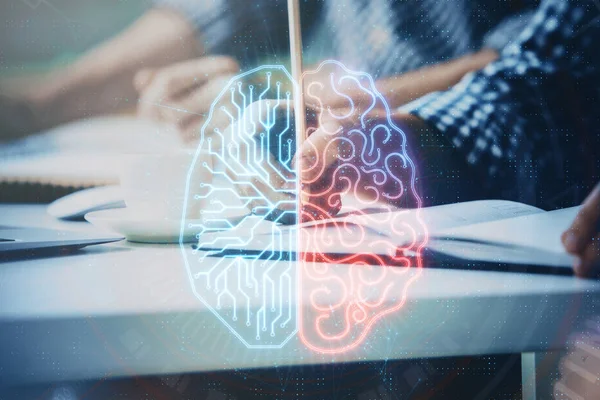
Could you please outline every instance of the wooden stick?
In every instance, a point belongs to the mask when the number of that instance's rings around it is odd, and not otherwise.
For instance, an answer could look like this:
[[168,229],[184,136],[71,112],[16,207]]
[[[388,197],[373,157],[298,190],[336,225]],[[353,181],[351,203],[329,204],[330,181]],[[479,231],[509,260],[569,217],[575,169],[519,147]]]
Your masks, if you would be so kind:
[[303,92],[302,71],[302,48],[301,25],[299,2],[298,0],[288,0],[289,39],[290,43],[291,67],[291,71],[292,77],[298,86],[297,93],[294,93],[294,102],[297,148],[306,138],[306,131],[305,108]]
[[[301,29],[300,6],[298,0],[287,0],[288,12],[289,37],[290,47],[290,53],[291,71],[292,77],[298,86],[294,94],[294,118],[296,130],[295,134],[296,140],[296,155],[300,154],[301,145],[306,139],[306,114],[303,91],[302,62],[302,44]],[[297,211],[298,209],[297,223],[302,223],[302,202],[306,201],[302,195],[302,184],[300,180],[300,163],[296,162],[296,171],[298,182]],[[299,235],[298,236],[298,249],[300,248]]]

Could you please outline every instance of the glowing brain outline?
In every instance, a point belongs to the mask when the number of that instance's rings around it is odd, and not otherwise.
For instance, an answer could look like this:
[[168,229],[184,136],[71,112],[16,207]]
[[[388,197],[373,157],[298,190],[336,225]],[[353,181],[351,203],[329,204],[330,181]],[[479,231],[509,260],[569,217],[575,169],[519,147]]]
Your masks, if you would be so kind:
[[[325,61],[314,71],[306,72],[303,77],[306,89],[305,102],[318,104],[316,110],[319,126],[330,126],[326,120],[341,122],[328,129],[331,136],[328,145],[341,150],[337,165],[325,172],[333,177],[331,185],[318,195],[331,207],[343,193],[371,192],[374,204],[383,197],[388,201],[399,201],[417,208],[414,219],[409,220],[406,212],[372,214],[353,208],[354,216],[329,226],[317,225],[310,228],[311,233],[300,234],[301,247],[312,251],[302,257],[302,274],[299,284],[299,293],[307,293],[311,307],[299,308],[300,337],[307,348],[324,353],[338,353],[350,350],[363,342],[375,323],[385,316],[400,309],[406,303],[408,287],[420,276],[422,265],[421,252],[427,241],[427,230],[419,214],[421,200],[415,188],[416,169],[407,152],[406,134],[393,122],[387,101],[376,89],[373,79],[369,74],[352,71],[337,61]],[[343,116],[331,111],[311,85],[328,94],[334,93],[346,99],[346,111]],[[404,245],[384,238],[369,241],[366,227],[385,227],[393,232],[393,238],[405,237]],[[329,242],[344,247],[349,255],[330,258]],[[360,107],[343,91],[352,89],[356,93],[364,90],[363,101]],[[355,264],[355,268],[332,268],[331,263]],[[378,108],[385,114],[376,119],[369,116]],[[334,67],[330,74],[321,74],[328,67]],[[312,219],[313,213],[307,212],[303,220]],[[374,251],[357,253],[356,249],[370,249]],[[313,264],[316,253],[318,260],[327,263]],[[404,251],[411,251],[412,257],[406,256]],[[362,201],[361,206],[368,206],[370,202]],[[350,118],[350,123],[344,123],[345,118]],[[351,84],[343,88],[343,82]]]
[[[187,247],[183,253],[194,293],[249,348],[280,348],[297,333],[308,348],[325,353],[337,353],[351,349],[361,343],[378,320],[403,306],[409,285],[419,276],[421,268],[421,251],[427,238],[417,237],[415,229],[427,232],[418,214],[413,226],[402,219],[402,214],[371,215],[355,209],[356,219],[389,225],[397,234],[406,233],[407,243],[401,248],[383,238],[376,243],[363,243],[367,231],[353,224],[354,236],[340,234],[348,229],[348,223],[336,223],[337,230],[313,227],[309,236],[303,229],[299,234],[303,248],[320,249],[325,244],[324,252],[301,253],[299,264],[293,263],[293,253],[277,253],[278,243],[251,257],[226,256],[208,261],[206,253],[191,253],[201,257],[191,266]],[[275,116],[275,108],[284,105],[289,129],[291,104],[288,90],[280,93],[280,84],[273,104],[250,95],[243,96],[242,104],[234,107],[235,113],[229,113],[230,127],[222,131],[217,129],[209,135],[206,131],[216,110],[224,110],[218,103],[229,92],[233,101],[236,88],[241,95],[243,86],[257,94],[258,84],[251,85],[241,81],[251,75],[263,73],[270,88],[271,72],[279,72],[287,81],[287,88],[298,88],[283,66],[263,66],[233,78],[213,103],[207,122],[202,129],[199,149],[214,146],[227,173],[211,171],[235,187],[243,207],[259,204],[267,207],[296,206],[296,202],[280,195],[278,203],[270,202],[264,198],[289,192],[289,188],[282,190],[280,185],[290,183],[289,169],[276,167],[268,158],[269,153],[264,151],[264,139],[270,137],[271,119],[261,116]],[[392,121],[388,105],[369,75],[350,71],[337,61],[325,61],[315,70],[303,74],[305,80],[328,66],[342,71],[339,82],[345,79],[366,91],[374,103],[361,112],[365,115],[377,105],[385,110],[385,115],[367,135],[364,131],[370,122],[359,118],[360,126],[332,136],[346,143],[351,152],[342,155],[333,173],[340,185],[332,185],[327,193],[319,194],[331,202],[339,201],[339,195],[354,190],[363,177],[370,177],[369,192],[392,199],[409,196],[418,209],[422,203],[415,189],[416,170],[406,150],[406,135]],[[253,305],[239,285],[236,296],[227,289],[209,296],[207,290],[218,289],[219,279],[214,279],[204,288],[198,286],[198,266],[204,263],[212,274],[219,276],[223,289],[232,275],[245,284],[248,280],[261,285],[260,290],[253,286],[254,294],[279,302],[278,306],[269,308],[265,302],[258,304],[258,313],[252,314]],[[330,262],[340,261],[329,258],[325,251],[327,242],[336,240],[353,250],[360,244],[364,249],[374,244],[381,251],[349,256],[341,261],[359,266],[346,269],[346,276],[338,277],[328,265],[311,263],[315,258]],[[293,236],[281,235],[278,225],[270,224],[265,233],[265,225],[259,217],[246,217],[239,224],[246,229],[244,235],[266,235],[278,240],[292,240]],[[243,246],[244,239],[238,235],[238,227],[217,246],[225,249]],[[202,234],[222,227],[222,217],[208,222],[199,232],[199,244],[202,244]],[[364,281],[366,258],[368,263],[378,265],[376,280]],[[393,285],[387,285],[382,292],[380,283],[389,278],[402,284],[396,297],[389,295]],[[332,305],[331,286],[337,282],[349,282],[348,287],[339,287],[340,298]],[[303,309],[292,305],[303,303],[295,299],[309,290],[310,307]],[[375,142],[387,145],[395,140],[399,148],[381,153]],[[325,115],[334,116],[326,106],[316,107],[316,114],[320,122]],[[279,260],[287,267],[276,271],[277,276],[273,277],[272,260]],[[308,86],[305,101],[321,100]],[[382,297],[374,298],[374,294],[386,293],[393,304],[381,302]],[[218,308],[224,296],[233,301],[230,307]],[[358,174],[354,187],[347,175],[353,172]],[[327,304],[319,304],[319,293],[329,290],[328,296],[321,296]],[[352,158],[361,153],[360,165],[352,165]],[[303,221],[313,219],[312,213],[302,212]],[[393,173],[399,168],[408,184]],[[401,250],[410,250],[416,257],[406,257]],[[336,94],[345,97],[342,89],[331,87]],[[247,300],[247,306],[240,308],[236,300]],[[393,158],[401,164],[391,168],[389,161]],[[267,131],[267,135],[260,135],[256,125]],[[336,86],[333,73],[328,83]],[[279,142],[279,146],[290,145],[288,140]],[[342,310],[342,319],[332,313]],[[192,164],[188,178],[192,175],[196,165]],[[386,266],[390,261],[399,266],[391,267]],[[348,97],[351,110],[355,106]],[[257,104],[264,108],[257,113]],[[182,236],[185,221],[182,217]],[[263,96],[268,90],[260,90]],[[296,244],[287,243],[288,248]]]

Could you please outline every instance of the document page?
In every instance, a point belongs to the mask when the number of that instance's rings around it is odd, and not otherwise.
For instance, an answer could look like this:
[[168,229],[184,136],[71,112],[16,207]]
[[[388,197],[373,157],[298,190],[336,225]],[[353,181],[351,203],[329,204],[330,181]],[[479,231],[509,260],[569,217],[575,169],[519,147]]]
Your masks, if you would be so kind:
[[573,261],[573,257],[564,251],[561,241],[561,234],[570,226],[580,207],[573,207],[554,211],[527,215],[484,223],[452,228],[438,232],[430,237],[429,248],[453,256],[467,259],[490,260],[523,264],[546,265],[570,267]]
[[[400,245],[406,241],[406,237],[398,236],[393,226],[404,222],[413,227],[423,226],[417,222],[419,218],[423,221],[427,231],[415,231],[417,237],[434,234],[453,228],[525,215],[544,213],[541,209],[515,202],[499,200],[484,200],[446,205],[427,208],[381,212],[378,208],[367,214],[352,212],[351,207],[343,209],[339,217],[321,222],[308,223],[297,226],[279,226],[275,238],[269,225],[272,222],[264,221],[265,229],[260,229],[260,224],[252,223],[252,230],[246,229],[243,224],[232,230],[201,235],[198,248],[208,250],[235,250],[260,251],[274,245],[279,251],[295,251],[286,244],[297,242],[289,235],[297,235],[300,228],[303,235],[310,235],[312,231],[311,227],[319,227],[318,233],[321,237],[328,234],[322,228],[323,224],[328,225],[326,229],[331,231],[331,241],[325,241],[329,252],[339,254],[348,253],[348,248],[334,239],[340,236],[337,231],[343,226],[345,238],[366,233],[363,247],[353,248],[353,251],[360,252],[378,253],[379,249],[372,244],[382,237],[390,242]],[[303,252],[311,249],[302,249]]]
[[[416,222],[417,218],[421,218],[429,233],[431,235],[443,230],[485,222],[500,220],[526,215],[544,213],[542,209],[520,203],[501,200],[482,200],[437,206],[419,209],[393,211],[394,217],[389,219],[389,215],[382,215],[381,220],[406,221],[412,226],[418,226]],[[373,220],[378,216],[370,214],[366,216],[358,214],[352,214],[347,216],[333,219],[339,221],[345,221],[369,227],[389,237],[394,238],[394,231],[389,223],[373,224]],[[315,223],[302,225],[307,227]]]

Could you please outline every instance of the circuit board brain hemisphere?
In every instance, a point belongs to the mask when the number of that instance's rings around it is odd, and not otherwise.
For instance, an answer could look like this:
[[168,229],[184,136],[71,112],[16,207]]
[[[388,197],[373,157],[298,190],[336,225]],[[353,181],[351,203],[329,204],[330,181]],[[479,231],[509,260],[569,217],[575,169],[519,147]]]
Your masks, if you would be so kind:
[[[287,342],[297,331],[296,295],[298,271],[289,254],[278,251],[287,239],[278,234],[278,223],[265,223],[263,215],[274,208],[288,210],[281,215],[296,215],[295,189],[297,182],[291,167],[294,142],[293,135],[291,99],[295,84],[282,66],[263,66],[231,79],[212,106],[209,117],[202,130],[200,149],[211,154],[214,168],[207,164],[194,164],[190,169],[207,168],[213,178],[211,183],[188,181],[188,190],[196,194],[196,199],[210,205],[201,211],[201,223],[196,225],[199,248],[222,248],[218,255],[203,251],[183,252],[195,293],[245,345],[251,348],[277,348]],[[241,256],[228,250],[243,247],[257,236],[272,233],[274,238],[261,251]],[[260,216],[248,215],[249,209]],[[190,171],[189,176],[200,175]],[[209,235],[218,232],[218,237]]]

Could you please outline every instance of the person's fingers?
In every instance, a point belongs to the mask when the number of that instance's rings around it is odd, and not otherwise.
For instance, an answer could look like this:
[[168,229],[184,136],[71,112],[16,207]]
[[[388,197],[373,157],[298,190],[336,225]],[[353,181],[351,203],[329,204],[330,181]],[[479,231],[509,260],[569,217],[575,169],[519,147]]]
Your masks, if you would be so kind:
[[182,139],[185,143],[193,143],[200,139],[203,125],[207,121],[201,116],[196,116],[195,118],[187,120],[185,126],[178,128]]
[[573,369],[578,369],[582,371],[592,371],[596,373],[600,373],[600,349],[598,349],[594,343],[594,339],[598,337],[591,337],[582,335],[582,337],[575,341],[573,350],[569,355],[563,358],[559,366],[559,371],[564,375]]
[[600,391],[598,375],[600,368],[600,352],[597,345],[599,337],[595,332],[589,332],[579,335],[571,340],[572,348],[568,355],[562,358],[559,365],[560,379],[554,386],[556,399],[571,398],[595,399],[599,397]]
[[566,376],[560,379],[554,386],[554,398],[558,400],[560,399],[577,400],[597,399],[600,394],[597,382],[592,382],[577,373],[578,372],[573,371]]
[[[299,167],[303,183],[312,183],[322,175],[324,170],[337,161],[351,155],[350,148],[353,147],[353,142],[362,135],[351,135],[354,131],[369,134],[377,121],[385,121],[386,111],[379,108],[375,108],[366,112],[356,108],[328,109],[326,115],[321,115],[318,122],[318,126],[301,145],[299,153],[295,158],[295,163],[299,163]],[[362,142],[359,147],[363,146]]]
[[162,110],[165,105],[163,103],[163,98],[159,96],[159,92],[158,88],[154,83],[150,83],[148,87],[143,90],[140,94],[138,102],[137,113],[139,117],[148,118],[158,120],[163,120]]
[[597,371],[587,370],[575,364],[571,356],[561,362],[561,379],[556,383],[554,388],[557,398],[565,398],[574,399],[578,398],[587,399],[596,399],[600,394],[600,388],[598,385],[598,380]]
[[326,169],[320,179],[310,184],[302,184],[301,202],[302,206],[302,222],[307,222],[319,220],[332,217],[338,213],[342,206],[340,191],[335,185],[334,178],[335,171],[338,167],[337,162]]
[[600,272],[600,232],[590,239],[587,246],[576,259],[574,267],[574,271],[577,276],[584,277],[596,277]]
[[301,146],[300,153],[296,160],[298,166],[301,179],[303,184],[311,184],[322,177],[327,167],[336,161],[339,155],[339,149],[335,144],[332,135],[319,129],[304,142]]
[[138,109],[138,114],[144,117],[163,119],[169,120],[173,110],[178,111],[171,104],[192,90],[223,75],[230,75],[240,70],[235,59],[227,57],[205,57],[167,67],[155,72],[150,83],[142,92]]
[[152,69],[142,69],[135,74],[133,82],[135,88],[138,92],[142,92],[151,82],[156,72]]
[[229,75],[239,72],[239,65],[233,58],[225,56],[216,56],[214,57],[204,57],[179,63],[162,69],[158,72],[155,79],[162,95],[167,98],[172,99],[191,88],[205,83],[212,80],[216,77],[225,74]]
[[339,139],[343,137],[344,131],[344,127],[342,123],[332,118],[326,118],[321,120],[317,129],[312,132],[300,146],[299,153],[295,157],[294,164],[299,170],[301,180],[303,184],[311,184],[324,175],[324,171],[337,160],[341,152]]
[[205,117],[206,113],[202,114],[191,114],[191,118],[188,118],[179,125],[179,129],[185,142],[195,142],[201,139],[203,131],[206,138],[211,137],[215,146],[215,135],[221,134],[234,125],[236,121],[231,119],[231,115],[222,111],[217,103],[214,108],[212,113],[209,117]]
[[570,253],[575,254],[581,253],[586,247],[590,240],[598,231],[598,225],[600,221],[600,184],[598,184],[582,204],[581,208],[571,226],[563,233],[561,238],[566,250]]
[[169,108],[164,111],[164,117],[175,124],[181,129],[185,131],[187,127],[192,121],[196,121],[199,117],[203,119],[208,118],[208,114],[211,106],[215,100],[234,75],[223,75],[205,83],[205,84],[196,88],[180,99],[171,103]]

